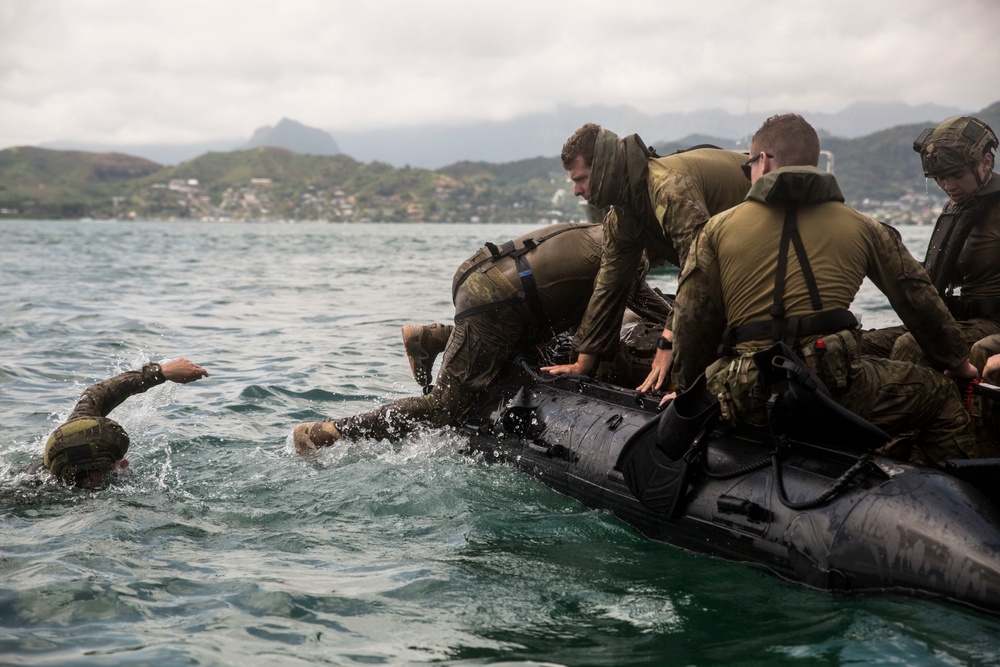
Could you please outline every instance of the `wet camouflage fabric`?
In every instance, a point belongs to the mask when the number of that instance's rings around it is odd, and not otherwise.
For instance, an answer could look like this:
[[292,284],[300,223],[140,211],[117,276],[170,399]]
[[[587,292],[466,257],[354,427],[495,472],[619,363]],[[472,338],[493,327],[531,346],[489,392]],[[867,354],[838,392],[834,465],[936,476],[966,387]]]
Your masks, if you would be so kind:
[[[165,381],[159,366],[151,363],[139,370],[125,372],[91,386],[84,391],[67,420],[56,429],[48,440],[43,464],[55,474],[65,477],[92,469],[88,460],[75,460],[71,466],[63,459],[67,448],[89,445],[95,458],[106,458],[112,462],[124,457],[129,445],[128,437],[117,423],[105,416],[131,396],[142,392]],[[39,468],[37,462],[30,467],[36,472]]]
[[[471,406],[479,392],[486,388],[518,347],[544,342],[548,338],[527,305],[522,301],[458,320],[444,352],[440,370],[431,393],[425,396],[399,399],[368,413],[337,420],[337,425],[344,437],[399,438],[421,424],[438,427],[456,423]],[[578,322],[592,290],[593,280],[599,268],[602,231],[601,226],[579,226],[579,229],[552,237],[527,254],[547,316],[557,329],[572,327]],[[500,302],[517,293],[520,287],[512,259],[506,258],[494,263],[489,263],[469,274],[456,292],[456,311]],[[644,282],[645,266],[634,273],[627,304],[644,320],[659,324],[669,318],[670,306]],[[518,238],[516,245],[520,248],[525,238],[539,238],[566,224],[536,230]],[[480,251],[461,265],[455,275],[457,281],[484,254]]]
[[652,265],[658,265],[674,252],[683,264],[695,235],[710,217],[741,202],[749,188],[749,182],[739,168],[747,156],[735,152],[713,149],[701,149],[647,161],[647,179],[649,202],[660,224],[656,226],[646,224],[628,207],[616,206],[605,218],[601,267],[596,279],[594,292],[574,340],[576,350],[608,358],[615,353],[619,328],[632,278],[645,250]]
[[[798,229],[808,254],[824,309],[848,308],[866,276],[883,291],[904,322],[920,323],[926,348],[941,367],[955,367],[967,357],[967,350],[953,321],[919,263],[906,250],[895,231],[845,206],[832,176],[811,168],[784,168],[760,178],[748,195],[746,203],[713,218],[698,237],[680,278],[674,318],[674,381],[680,389],[689,386],[711,364],[709,387],[720,399],[729,420],[761,424],[766,416],[751,394],[758,375],[748,355],[771,346],[772,339],[740,343],[732,356],[713,362],[725,327],[770,320],[769,310],[773,304],[777,256],[789,179],[805,184],[803,192],[810,194],[798,209]],[[845,330],[831,335],[806,337],[799,341],[799,353],[828,386],[837,402],[894,435],[917,428],[915,453],[937,464],[949,457],[964,457],[971,447],[968,417],[952,382],[928,369],[899,362],[862,358],[857,333]],[[801,317],[814,313],[803,273],[790,249],[784,299],[787,317]],[[825,352],[817,355],[814,343],[822,337]]]

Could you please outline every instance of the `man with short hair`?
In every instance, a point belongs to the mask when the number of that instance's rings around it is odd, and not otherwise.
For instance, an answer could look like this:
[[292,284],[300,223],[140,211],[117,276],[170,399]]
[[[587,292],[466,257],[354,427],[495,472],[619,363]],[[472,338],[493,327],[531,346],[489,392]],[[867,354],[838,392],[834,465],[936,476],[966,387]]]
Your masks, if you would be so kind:
[[[696,240],[679,281],[674,322],[674,379],[679,392],[691,386],[703,371],[710,391],[721,403],[723,417],[734,423],[767,424],[766,398],[756,391],[760,373],[751,356],[785,341],[827,386],[836,402],[894,436],[916,431],[905,452],[895,451],[913,462],[941,466],[951,458],[966,458],[972,447],[970,424],[953,381],[943,375],[910,363],[861,356],[857,321],[848,309],[866,276],[883,292],[904,323],[920,325],[914,334],[934,367],[964,378],[977,377],[956,324],[919,263],[908,253],[897,231],[848,207],[833,175],[817,169],[820,148],[817,133],[800,115],[789,114],[770,117],[753,136],[747,167],[753,184],[744,203],[712,218]],[[725,352],[721,359],[716,355],[721,343]]]
[[[950,198],[937,221],[926,253],[924,265],[934,285],[956,320],[966,343],[970,345],[987,336],[1000,333],[1000,178],[993,172],[998,138],[987,124],[972,116],[949,118],[936,127],[924,130],[914,142],[914,150],[919,153],[925,177],[933,179]],[[865,331],[863,349],[865,353],[928,365],[919,344],[905,326]]]
[[103,485],[116,470],[127,467],[128,462],[125,458],[129,445],[129,437],[118,423],[106,416],[131,396],[145,391],[166,381],[184,384],[209,376],[205,369],[183,358],[161,363],[148,363],[139,370],[125,372],[93,385],[86,389],[66,421],[56,428],[47,441],[43,457],[30,464],[25,471],[34,475],[45,471],[65,483],[83,488],[95,488]]
[[[713,148],[693,149],[664,157],[654,156],[635,133],[621,139],[616,134],[589,122],[577,130],[564,144],[560,158],[574,185],[574,193],[598,208],[613,207],[604,220],[605,236],[600,269],[596,279],[594,291],[574,339],[575,363],[542,368],[549,373],[590,374],[601,360],[613,355],[631,278],[645,250],[652,265],[657,266],[667,261],[682,268],[691,243],[698,231],[710,217],[741,202],[750,184],[740,167],[746,156],[739,153]],[[638,388],[642,392],[661,389],[668,379],[672,356],[670,326],[668,322],[648,376]]]

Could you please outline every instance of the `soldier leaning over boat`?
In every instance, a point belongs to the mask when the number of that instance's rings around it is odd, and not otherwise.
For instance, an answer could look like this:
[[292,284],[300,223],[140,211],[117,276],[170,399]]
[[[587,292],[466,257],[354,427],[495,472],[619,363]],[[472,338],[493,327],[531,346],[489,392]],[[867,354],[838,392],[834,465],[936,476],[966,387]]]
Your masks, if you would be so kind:
[[[613,207],[604,220],[605,234],[600,271],[597,276],[594,291],[574,339],[577,360],[571,364],[542,368],[551,373],[590,374],[600,359],[613,355],[632,275],[645,249],[653,265],[666,261],[682,267],[694,236],[710,217],[741,202],[751,184],[739,168],[745,157],[739,153],[713,148],[698,148],[664,157],[655,156],[635,133],[622,139],[614,133],[589,122],[580,128],[566,141],[561,154],[562,163],[575,185],[574,193],[598,208]],[[661,390],[668,380],[672,356],[668,322],[667,331],[653,362],[651,371],[639,391]]]
[[[333,444],[342,437],[399,438],[422,424],[437,427],[457,423],[481,391],[494,379],[517,348],[548,341],[555,335],[579,324],[599,270],[603,232],[600,225],[563,223],[533,231],[499,246],[490,243],[461,265],[453,278],[453,299],[456,309],[455,326],[404,327],[404,339],[416,380],[426,386],[434,358],[443,349],[443,363],[432,389],[423,396],[398,399],[368,413],[340,419],[297,425],[292,434],[296,451],[304,455]],[[633,269],[625,299],[654,341],[662,338],[662,324],[671,314],[670,304],[645,282],[648,261],[642,260]],[[617,381],[625,381],[634,365],[639,365],[645,378],[652,355],[643,367],[625,344],[617,344]]]
[[[969,348],[923,267],[906,250],[897,231],[846,206],[834,176],[818,169],[819,141],[815,131],[801,116],[790,114],[769,118],[752,138],[750,158],[746,162],[753,184],[744,203],[711,219],[696,240],[679,281],[674,322],[674,380],[679,391],[691,386],[702,372],[706,372],[708,389],[721,403],[726,419],[757,424],[767,423],[766,399],[756,391],[759,373],[750,356],[784,340],[828,387],[835,401],[895,437],[909,432],[912,451],[895,453],[916,462],[939,466],[952,458],[966,458],[973,448],[969,419],[953,380],[933,370],[907,362],[861,356],[859,324],[847,309],[867,276],[887,297],[934,367],[968,379],[978,375],[969,362]],[[720,343],[727,353],[716,361]]]

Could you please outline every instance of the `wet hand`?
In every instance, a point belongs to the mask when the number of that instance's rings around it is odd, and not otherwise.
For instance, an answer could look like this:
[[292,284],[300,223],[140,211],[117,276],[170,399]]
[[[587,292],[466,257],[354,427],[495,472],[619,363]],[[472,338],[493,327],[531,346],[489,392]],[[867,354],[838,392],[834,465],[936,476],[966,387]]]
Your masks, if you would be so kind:
[[580,353],[575,363],[571,364],[559,365],[539,368],[542,372],[546,372],[554,375],[569,374],[588,375],[596,365],[597,357],[594,355],[586,353]]
[[184,358],[180,358],[173,360],[161,363],[160,368],[163,375],[166,380],[182,384],[192,382],[204,377],[208,377],[208,372],[202,367]]
[[635,389],[641,393],[660,390],[669,379],[669,375],[672,364],[672,358],[673,354],[671,350],[658,349],[652,363],[650,372],[645,381]]
[[676,396],[676,392],[670,392],[663,396],[660,402],[658,407],[662,409],[668,403],[673,400]]
[[1000,379],[1000,355],[992,355],[986,362],[983,372],[983,379],[991,383],[997,383]]

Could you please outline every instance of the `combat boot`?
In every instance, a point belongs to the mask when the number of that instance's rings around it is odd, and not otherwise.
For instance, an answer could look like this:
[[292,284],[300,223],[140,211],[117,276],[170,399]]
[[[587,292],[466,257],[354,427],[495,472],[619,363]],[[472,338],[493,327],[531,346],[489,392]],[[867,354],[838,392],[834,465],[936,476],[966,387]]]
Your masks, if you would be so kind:
[[435,359],[446,349],[448,340],[454,328],[452,325],[434,323],[427,325],[407,325],[402,327],[402,338],[413,376],[417,383],[422,387],[426,387],[432,383],[432,370]]
[[319,447],[326,447],[332,445],[341,438],[341,434],[334,421],[324,421],[299,424],[293,431],[293,441],[296,452],[301,456],[306,457],[311,456],[316,453]]

